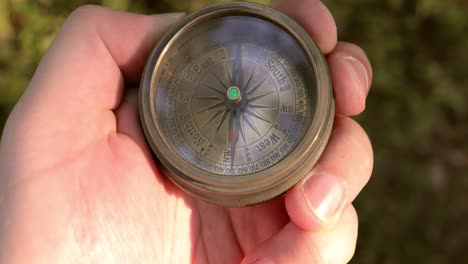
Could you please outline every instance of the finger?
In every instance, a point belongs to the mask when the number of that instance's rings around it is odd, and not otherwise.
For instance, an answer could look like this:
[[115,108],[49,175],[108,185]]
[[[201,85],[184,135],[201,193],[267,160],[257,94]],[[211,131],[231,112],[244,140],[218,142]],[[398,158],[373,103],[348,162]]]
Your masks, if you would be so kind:
[[308,231],[315,231],[329,228],[334,225],[341,215],[343,208],[346,208],[354,199],[369,180],[373,165],[373,156],[370,142],[364,130],[352,119],[345,117],[336,117],[334,127],[328,144],[324,152],[312,171],[305,179],[287,192],[285,199],[286,208],[291,219],[296,225]]
[[120,102],[124,82],[130,82],[138,79],[146,57],[156,41],[180,15],[162,15],[148,16],[126,13],[93,6],[84,6],[74,11],[66,21],[41,62],[19,106],[26,105],[30,110],[43,119],[48,119],[47,129],[63,128],[65,119],[75,121],[74,126],[78,124],[86,126],[100,119],[104,110],[115,109]]
[[309,33],[321,49],[323,53],[327,54],[333,50],[337,42],[337,31],[335,22],[330,12],[322,2],[318,0],[277,0],[272,3],[273,7],[283,12],[293,18],[303,26]]
[[[10,116],[11,121],[6,124],[4,135],[6,142],[21,142],[29,148],[18,155],[26,159],[40,159],[46,168],[53,166],[60,160],[78,153],[97,139],[103,139],[117,128],[113,110],[119,105],[124,84],[128,80],[137,79],[146,57],[154,43],[180,15],[163,15],[147,16],[125,13],[92,6],[86,6],[75,10],[65,23],[38,67],[32,81]],[[54,154],[54,158],[43,154],[45,149]]]
[[373,76],[371,65],[366,55],[362,49],[353,44],[343,42],[339,42],[336,47],[327,57],[328,62],[331,72],[335,95],[336,103],[336,113],[340,115],[356,115],[362,112],[365,107],[365,101],[369,91]]
[[354,253],[356,244],[358,223],[357,215],[353,206],[348,206],[336,226],[332,229],[316,233],[312,232],[306,232],[291,222],[282,229],[277,235],[266,241],[256,249],[249,253],[243,260],[242,264],[254,264],[252,263],[265,264],[273,263],[278,264],[291,263],[340,264],[349,262]]
[[117,120],[117,132],[125,135],[132,139],[139,146],[144,150],[148,149],[147,141],[146,140],[142,129],[140,123],[138,108],[138,89],[134,88],[129,88],[131,89],[127,89],[120,105],[116,110],[115,113]]
[[181,15],[177,14],[169,14],[149,16],[120,12],[96,6],[84,6],[75,10],[66,21],[38,68],[32,83],[34,84],[31,90],[40,89],[44,97],[54,95],[56,99],[68,99],[67,103],[73,103],[79,99],[84,99],[93,101],[90,105],[104,106],[111,109],[118,105],[122,86],[118,83],[124,79],[127,82],[138,81],[147,56],[156,41]]
[[140,123],[138,108],[139,100],[139,93],[137,88],[127,88],[124,95],[121,103],[115,111],[116,120],[117,120],[117,137],[121,144],[126,149],[122,152],[128,153],[128,150],[136,145],[135,153],[139,152],[141,151],[147,162],[147,163],[151,165],[154,172],[153,175],[162,180],[160,171],[156,169],[152,152],[145,138],[145,136]]

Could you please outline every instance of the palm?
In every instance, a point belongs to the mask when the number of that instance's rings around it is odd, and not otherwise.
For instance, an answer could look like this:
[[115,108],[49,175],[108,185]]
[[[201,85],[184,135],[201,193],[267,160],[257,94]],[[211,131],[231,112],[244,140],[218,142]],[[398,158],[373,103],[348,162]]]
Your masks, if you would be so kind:
[[[81,148],[76,146],[72,138],[62,140],[70,145],[60,145],[64,150],[77,149],[78,155],[62,160],[53,153],[62,153],[62,149],[54,149],[48,160],[57,160],[57,166],[47,174],[49,181],[57,181],[51,186],[60,186],[60,190],[47,190],[52,194],[66,190],[66,199],[56,199],[55,194],[43,202],[47,204],[53,203],[58,207],[69,204],[75,206],[69,210],[73,215],[73,233],[80,234],[72,238],[78,248],[86,248],[89,255],[98,254],[99,248],[111,249],[117,247],[123,251],[135,244],[149,245],[146,249],[132,251],[135,264],[139,260],[145,262],[157,259],[157,263],[184,263],[190,258],[196,258],[202,263],[226,263],[227,259],[237,264],[244,256],[244,252],[249,252],[259,244],[281,230],[288,221],[282,198],[254,207],[229,209],[207,204],[191,197],[177,187],[164,176],[155,164],[146,145],[136,143],[144,141],[140,130],[134,126],[138,120],[136,115],[123,105],[114,118],[109,118],[109,124],[101,123],[95,125],[110,127],[115,120],[120,120],[116,129],[132,127],[132,131],[128,131],[128,135],[118,131],[111,131],[104,134],[99,130],[90,141],[94,144]],[[66,230],[55,228],[46,232],[55,232],[61,237]],[[74,130],[78,134],[85,134],[89,126],[80,131]],[[31,166],[42,167],[42,164],[31,164]],[[75,126],[71,121],[70,126]]]

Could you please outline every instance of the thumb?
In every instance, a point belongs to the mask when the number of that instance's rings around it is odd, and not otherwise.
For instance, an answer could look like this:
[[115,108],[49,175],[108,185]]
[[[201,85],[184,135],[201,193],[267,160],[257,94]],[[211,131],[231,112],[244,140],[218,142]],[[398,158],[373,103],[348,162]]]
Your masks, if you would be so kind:
[[304,263],[325,264],[339,264],[348,263],[354,254],[356,244],[358,221],[356,212],[353,206],[349,206],[343,213],[337,224],[333,228],[318,232],[308,232],[299,227],[292,222],[288,224],[275,236],[264,242],[257,248],[247,254],[242,263],[243,264],[284,264],[294,263],[299,264]]

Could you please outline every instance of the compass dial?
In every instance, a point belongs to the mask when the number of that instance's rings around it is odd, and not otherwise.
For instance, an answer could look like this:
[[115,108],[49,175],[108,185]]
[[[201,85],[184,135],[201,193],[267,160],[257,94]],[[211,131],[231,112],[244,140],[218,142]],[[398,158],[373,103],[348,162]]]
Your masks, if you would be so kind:
[[150,144],[171,179],[185,190],[209,201],[225,205],[246,205],[260,202],[278,195],[300,179],[309,170],[320,154],[328,137],[333,117],[333,103],[330,81],[324,58],[313,41],[295,22],[279,12],[268,7],[247,3],[231,3],[214,6],[193,14],[185,19],[160,42],[149,58],[142,80],[140,113],[144,130]]

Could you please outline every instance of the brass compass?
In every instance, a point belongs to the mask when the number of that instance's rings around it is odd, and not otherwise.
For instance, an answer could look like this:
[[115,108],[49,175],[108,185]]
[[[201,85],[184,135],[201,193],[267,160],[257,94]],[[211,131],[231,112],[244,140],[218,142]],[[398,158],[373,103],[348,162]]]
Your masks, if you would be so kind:
[[305,30],[289,17],[270,7],[246,2],[233,2],[208,7],[190,15],[180,22],[162,38],[150,55],[143,73],[140,90],[140,113],[142,125],[148,141],[168,177],[177,185],[192,195],[210,202],[227,206],[244,206],[259,203],[280,195],[300,180],[310,170],[321,154],[328,140],[334,116],[333,90],[326,61],[318,47]]

